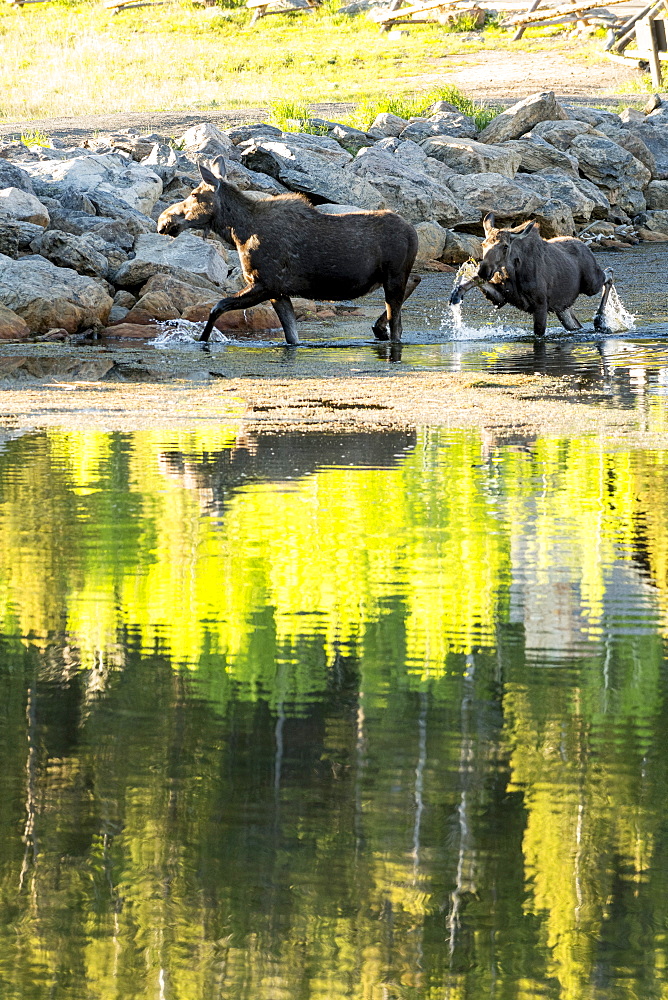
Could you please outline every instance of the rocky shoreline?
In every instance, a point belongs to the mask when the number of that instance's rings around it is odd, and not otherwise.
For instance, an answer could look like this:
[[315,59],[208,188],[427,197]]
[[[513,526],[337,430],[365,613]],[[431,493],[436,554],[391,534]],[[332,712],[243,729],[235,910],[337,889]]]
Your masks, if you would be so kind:
[[[204,321],[214,301],[244,286],[236,250],[216,237],[188,231],[174,239],[156,233],[156,220],[165,207],[184,198],[199,181],[198,162],[224,155],[230,181],[256,199],[291,191],[304,193],[325,213],[389,207],[416,225],[419,237],[418,269],[446,270],[480,253],[481,218],[492,210],[503,225],[514,225],[530,217],[538,220],[544,237],[581,234],[583,239],[607,248],[668,239],[668,106],[655,97],[643,112],[629,107],[620,113],[559,103],[552,92],[532,96],[501,113],[480,133],[474,120],[444,101],[432,107],[426,116],[408,121],[389,114],[380,114],[366,132],[320,118],[294,124],[295,131],[282,131],[266,122],[221,129],[207,122],[190,128],[176,142],[160,134],[117,133],[90,138],[78,146],[0,143],[0,340],[74,340],[96,337],[154,339],[156,321]],[[280,327],[269,304],[222,316],[218,328],[248,333]],[[357,310],[355,305],[296,301],[297,318],[328,317]]]

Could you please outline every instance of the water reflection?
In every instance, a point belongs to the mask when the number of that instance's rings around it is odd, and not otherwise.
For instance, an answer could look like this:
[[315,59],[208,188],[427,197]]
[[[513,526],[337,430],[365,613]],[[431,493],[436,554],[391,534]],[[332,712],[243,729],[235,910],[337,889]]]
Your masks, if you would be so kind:
[[423,430],[415,434],[245,436],[237,427],[213,431],[105,433],[50,431],[7,440],[0,455],[0,705],[0,996],[9,1000],[232,997],[238,1000],[484,997],[620,998],[666,994],[667,848],[663,803],[666,777],[667,469],[664,451],[604,449],[596,437],[500,442],[472,431]]

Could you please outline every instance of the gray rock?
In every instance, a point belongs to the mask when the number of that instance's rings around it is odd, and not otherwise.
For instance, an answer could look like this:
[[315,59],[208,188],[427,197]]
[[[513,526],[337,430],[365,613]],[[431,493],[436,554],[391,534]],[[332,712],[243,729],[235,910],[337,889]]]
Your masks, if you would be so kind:
[[587,124],[594,128],[598,128],[603,123],[607,123],[615,127],[619,127],[621,119],[619,115],[602,109],[587,107],[574,106],[566,104],[561,104],[562,108],[566,114],[568,119],[582,122]]
[[578,162],[576,158],[558,149],[538,136],[516,140],[510,140],[504,144],[503,148],[518,153],[521,159],[518,171],[531,173],[541,170],[562,170],[567,173],[578,175]]
[[432,176],[416,162],[407,162],[398,155],[377,145],[361,151],[344,172],[344,176],[369,183],[381,196],[384,206],[395,211],[411,222],[436,221],[445,226],[453,226],[463,222],[476,222],[480,216],[466,201],[455,198],[447,185]]
[[439,259],[445,247],[446,241],[446,229],[434,222],[425,221],[416,224],[415,228],[418,235],[418,250],[416,260],[419,263],[427,261]]
[[248,140],[254,141],[258,139],[280,139],[283,133],[281,129],[267,123],[261,123],[257,124],[248,124],[235,126],[224,130],[224,133],[230,140],[235,145]]
[[20,162],[33,160],[37,160],[38,156],[27,147],[24,143],[17,141],[11,141],[9,142],[0,142],[0,158],[12,162]]
[[611,140],[624,148],[644,164],[654,177],[656,169],[656,161],[652,153],[639,135],[622,127],[612,125],[608,122],[604,122],[599,125],[598,129]]
[[653,210],[640,213],[634,220],[635,224],[640,227],[662,234],[668,234],[668,210]]
[[553,121],[566,119],[567,115],[557,101],[554,92],[547,92],[532,95],[512,106],[493,119],[480,135],[480,141],[484,143],[497,143],[519,138],[534,127],[537,123],[548,120]]
[[0,255],[5,255],[14,258],[18,257],[19,253],[29,251],[32,241],[39,237],[44,231],[42,227],[28,222],[8,219],[0,219]]
[[449,185],[458,202],[462,199],[481,213],[494,212],[498,219],[505,223],[516,220],[520,221],[538,210],[542,200],[535,192],[519,182],[520,178],[513,180],[499,173],[475,173],[467,176],[453,176],[449,181]]
[[410,139],[419,142],[430,137],[442,135],[454,138],[474,138],[477,134],[477,129],[473,119],[461,113],[445,112],[439,112],[428,118],[418,118],[409,123],[400,134],[400,139]]
[[373,144],[375,140],[365,132],[348,126],[337,123],[333,123],[329,131],[329,135],[337,141],[344,150],[354,155],[361,149]]
[[352,2],[340,7],[337,13],[352,15],[356,15],[360,13],[366,13],[371,10],[376,9],[387,9],[389,6],[389,0],[354,0]]
[[130,210],[148,215],[162,192],[162,181],[155,173],[120,153],[98,155],[92,154],[61,161],[42,161],[25,164],[25,170],[30,176],[36,193],[59,197],[71,191],[85,193],[93,200],[93,195],[111,197],[125,204]]
[[[138,236],[135,242],[135,258],[128,261],[109,276],[115,285],[126,288],[132,288],[145,282],[155,273],[171,273],[176,277],[201,287],[221,288],[225,286],[228,269],[227,263],[219,251],[208,241],[203,240],[191,230],[186,230],[175,238],[158,234],[146,234]],[[198,279],[203,279],[206,283],[203,287]]]
[[581,173],[598,187],[603,189],[611,204],[618,204],[626,211],[626,203],[630,197],[635,198],[630,192],[641,191],[646,187],[651,178],[650,171],[627,150],[608,139],[592,135],[581,135],[575,137],[571,145],[571,152],[577,157]]
[[17,260],[0,256],[0,302],[23,318],[34,333],[44,333],[53,328],[64,328],[71,334],[80,329],[105,323],[113,301],[94,279],[82,276],[71,270],[57,267],[42,257],[28,257]]
[[641,139],[654,157],[655,167],[653,174],[653,180],[663,180],[668,179],[668,129],[649,124],[649,119],[644,123],[628,122],[622,128]]
[[343,171],[344,166],[352,159],[334,140],[327,140],[337,147],[339,155],[334,161],[331,149],[324,155],[317,149],[313,150],[294,141],[296,137],[290,135],[286,141],[277,142],[269,141],[253,144],[242,152],[242,164],[250,169],[268,174],[278,180],[290,190],[313,195],[328,201],[345,204],[354,203],[364,208],[375,209],[386,207],[380,193],[363,178]]
[[48,209],[34,195],[15,187],[0,188],[0,218],[9,218],[28,222],[45,227],[49,224],[50,219]]
[[446,242],[440,260],[450,264],[458,264],[470,259],[480,260],[482,256],[482,242],[478,237],[448,229],[446,233]]
[[645,191],[647,206],[648,210],[668,210],[668,180],[654,180],[650,182]]
[[592,217],[605,218],[610,208],[609,200],[590,182],[580,177],[568,175],[560,171],[550,171],[544,170],[533,174],[518,174],[514,181],[537,194],[543,205],[553,202],[567,205],[576,223],[583,224],[589,222]]
[[520,153],[508,148],[507,144],[501,145],[487,144],[473,140],[453,139],[442,136],[438,136],[423,141],[420,145],[427,155],[444,163],[459,174],[490,173],[502,174],[508,177],[513,177],[519,168],[521,161]]
[[668,124],[668,107],[662,104],[662,106],[648,114],[645,119],[646,123],[656,126],[664,126]]
[[210,161],[221,154],[226,159],[238,159],[236,148],[230,136],[220,130],[214,125],[210,123],[202,123],[188,129],[181,137],[180,142],[184,150],[197,160],[205,160]]
[[35,194],[35,190],[30,175],[21,167],[13,163],[0,159],[0,188],[5,188],[14,187],[31,194]]
[[177,173],[178,163],[178,158],[174,149],[170,145],[161,143],[155,143],[152,147],[148,155],[139,162],[148,167],[161,178],[163,185],[163,190],[175,177]]
[[367,211],[356,206],[328,203],[324,203],[315,207],[322,214],[337,215],[353,213],[359,213]]
[[90,191],[88,195],[95,208],[98,215],[121,222],[134,236],[155,232],[156,224],[153,220],[142,213],[131,208],[126,202],[97,188],[95,191]]
[[[636,108],[630,107],[625,107],[619,114],[619,118],[622,123],[633,122],[644,122],[646,116],[644,112]],[[596,127],[600,128],[600,124]]]
[[388,113],[380,113],[376,117],[368,130],[368,134],[375,138],[398,137],[406,126],[409,124],[407,120],[398,116]]
[[548,200],[534,213],[534,217],[539,224],[539,228],[542,238],[549,239],[560,236],[571,236],[575,234],[575,223],[571,209],[566,203],[558,200]]
[[460,108],[449,102],[443,101],[436,102],[428,108],[428,115],[434,115],[438,113],[448,112],[456,114],[463,114]]
[[569,149],[572,142],[579,135],[592,133],[592,127],[586,123],[577,121],[555,122],[549,122],[538,123],[532,130],[532,137],[537,137],[546,141],[561,151],[565,151]]
[[271,195],[276,195],[287,192],[288,188],[273,177],[267,174],[249,169],[242,162],[226,161],[226,178],[240,190],[249,191],[257,191]]
[[116,271],[127,259],[127,254],[117,247],[105,241],[95,234],[89,233],[78,236],[54,230],[47,230],[31,244],[31,248],[60,267],[69,267],[84,275],[106,278],[110,271]]

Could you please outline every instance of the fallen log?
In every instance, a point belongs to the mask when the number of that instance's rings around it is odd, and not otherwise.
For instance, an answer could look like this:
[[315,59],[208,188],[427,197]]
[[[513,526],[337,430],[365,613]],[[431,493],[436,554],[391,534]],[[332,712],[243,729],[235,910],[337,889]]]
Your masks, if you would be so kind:
[[[501,27],[509,27],[522,24],[527,25],[548,19],[552,19],[597,9],[601,6],[590,1],[586,3],[582,2],[560,6],[553,8],[542,8],[538,12],[531,14],[527,12],[504,19],[500,24]],[[607,0],[605,7],[628,2],[628,0]]]

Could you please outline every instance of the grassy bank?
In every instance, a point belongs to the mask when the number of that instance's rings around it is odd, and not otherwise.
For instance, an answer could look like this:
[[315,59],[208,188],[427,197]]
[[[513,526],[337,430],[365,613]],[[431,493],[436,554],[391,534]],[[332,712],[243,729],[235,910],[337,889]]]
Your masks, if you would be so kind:
[[[481,33],[452,32],[437,24],[417,26],[395,39],[380,33],[377,26],[362,16],[353,18],[337,13],[338,0],[329,0],[313,14],[266,17],[251,29],[247,9],[197,8],[186,2],[137,9],[114,16],[95,2],[59,2],[0,10],[0,121],[121,111],[168,111],[265,106],[287,98],[302,102],[349,102],[374,107],[381,101],[437,91],[448,83],[448,73],[462,65],[460,58],[487,48],[511,48],[510,34],[493,27]],[[521,44],[525,52],[553,46],[553,39],[531,36]]]

